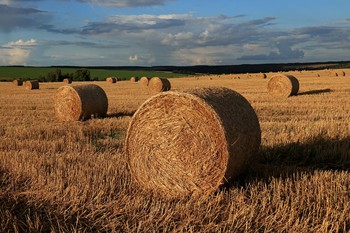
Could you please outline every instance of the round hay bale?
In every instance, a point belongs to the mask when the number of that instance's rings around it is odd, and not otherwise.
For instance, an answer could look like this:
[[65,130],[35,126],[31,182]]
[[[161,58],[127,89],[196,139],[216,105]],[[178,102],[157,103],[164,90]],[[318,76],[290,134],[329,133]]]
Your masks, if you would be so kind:
[[117,82],[117,78],[115,77],[109,77],[105,80],[109,83],[116,83]]
[[56,116],[60,121],[81,121],[89,119],[93,117],[95,118],[107,116],[106,115],[108,108],[108,100],[104,90],[97,85],[93,84],[85,84],[87,85],[71,86],[63,86],[58,89],[54,96],[54,104]]
[[268,93],[274,96],[283,97],[287,97],[292,96],[297,94],[299,90],[299,83],[297,79],[293,76],[292,75],[288,75],[278,74],[280,75],[275,75],[269,80],[267,88],[268,89]]
[[138,77],[131,77],[130,80],[132,82],[137,82],[138,81]]
[[341,76],[346,76],[346,75],[345,71],[342,71],[340,72]]
[[39,84],[38,80],[29,80],[25,82],[25,88],[28,90],[39,89]]
[[148,86],[149,80],[149,78],[144,76],[145,77],[141,77],[139,81],[140,84],[144,86]]
[[262,79],[266,79],[267,77],[268,76],[264,73],[261,73],[257,76]]
[[165,78],[154,77],[149,80],[148,86],[152,91],[159,92],[169,91],[171,89],[171,85],[169,80]]
[[237,92],[223,87],[214,87],[210,88],[200,88],[190,89],[183,92],[176,92],[172,91],[160,93],[152,97],[142,104],[133,117],[128,128],[125,144],[129,167],[132,175],[139,185],[146,190],[154,192],[167,197],[184,196],[189,194],[212,193],[227,182],[245,172],[254,159],[259,147],[261,139],[261,132],[259,123],[256,113],[247,100]]
[[12,83],[16,86],[22,86],[23,85],[23,81],[21,80],[13,80],[14,81]]
[[72,80],[68,78],[64,78],[66,79],[63,79],[63,83],[70,84],[72,83]]

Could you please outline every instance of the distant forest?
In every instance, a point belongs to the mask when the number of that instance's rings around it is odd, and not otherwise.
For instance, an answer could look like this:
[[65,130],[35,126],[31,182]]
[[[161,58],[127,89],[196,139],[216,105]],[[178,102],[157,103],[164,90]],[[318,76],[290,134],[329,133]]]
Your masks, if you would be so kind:
[[[161,71],[165,71],[184,74],[220,74],[243,73],[248,73],[271,72],[285,71],[298,70],[310,70],[327,69],[331,69],[350,68],[350,61],[340,61],[336,62],[333,61],[329,62],[302,63],[286,63],[264,64],[253,64],[231,65],[215,65],[181,66],[153,66],[149,67],[139,66],[88,66],[83,68],[94,69],[119,70],[130,70]],[[75,68],[70,66],[59,66],[62,68]]]

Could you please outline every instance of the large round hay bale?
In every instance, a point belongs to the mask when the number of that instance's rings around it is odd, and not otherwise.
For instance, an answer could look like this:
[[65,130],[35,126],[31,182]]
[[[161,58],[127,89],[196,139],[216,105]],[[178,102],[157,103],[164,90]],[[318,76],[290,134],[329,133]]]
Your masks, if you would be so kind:
[[18,79],[14,80],[13,81],[12,83],[16,86],[22,86],[23,85],[23,81],[21,80],[16,80]]
[[63,86],[59,88],[55,94],[54,99],[54,104],[56,116],[60,121],[81,121],[92,118],[92,117],[96,118],[103,117],[106,115],[108,108],[108,100],[104,90],[97,85],[93,84],[85,84],[87,85],[71,86]]
[[299,81],[293,75],[289,75],[280,74],[276,75],[275,75],[269,80],[267,88],[268,89],[268,93],[274,96],[285,97],[294,96],[292,95],[297,95],[297,94],[299,90]]
[[159,92],[169,91],[171,89],[171,85],[169,80],[165,78],[153,77],[149,80],[148,86],[152,91]]
[[38,80],[29,80],[25,82],[25,88],[28,90],[39,89],[39,84]]
[[145,189],[168,197],[183,196],[190,194],[211,193],[224,184],[246,171],[258,151],[261,139],[261,132],[257,115],[247,100],[237,92],[224,87],[215,87],[213,88],[196,88],[181,92],[170,91],[157,94],[144,102],[134,115],[127,130],[126,143],[126,151],[129,167],[132,175],[140,186]]
[[64,78],[66,79],[63,79],[63,83],[70,84],[72,83],[72,80],[68,78]]
[[110,77],[106,78],[106,81],[109,83],[116,83],[117,82],[117,78],[115,77]]
[[149,80],[149,78],[144,76],[145,77],[141,77],[139,81],[140,84],[144,86],[148,86]]

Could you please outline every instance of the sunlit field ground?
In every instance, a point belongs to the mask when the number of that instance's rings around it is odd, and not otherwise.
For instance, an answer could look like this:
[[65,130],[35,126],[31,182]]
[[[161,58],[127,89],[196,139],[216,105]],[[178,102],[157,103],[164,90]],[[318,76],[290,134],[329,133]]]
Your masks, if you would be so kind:
[[[193,87],[224,86],[237,91],[248,99],[258,115],[262,131],[262,144],[256,160],[247,173],[224,188],[209,196],[165,200],[140,190],[130,175],[123,150],[126,131],[132,115],[144,101],[155,94],[137,83],[123,81],[112,84],[105,82],[93,82],[105,89],[109,102],[108,118],[94,119],[84,122],[62,123],[56,121],[53,104],[53,94],[64,83],[40,83],[40,89],[30,91],[7,82],[0,84],[0,232],[7,232],[200,232],[350,232],[350,70],[345,70],[346,75],[337,77],[326,71],[289,72],[299,79],[300,86],[299,95],[288,98],[272,98],[267,92],[267,82],[274,73],[268,73],[268,79],[258,78],[256,74],[209,76],[170,79],[173,91]],[[72,85],[83,84],[77,82]]]

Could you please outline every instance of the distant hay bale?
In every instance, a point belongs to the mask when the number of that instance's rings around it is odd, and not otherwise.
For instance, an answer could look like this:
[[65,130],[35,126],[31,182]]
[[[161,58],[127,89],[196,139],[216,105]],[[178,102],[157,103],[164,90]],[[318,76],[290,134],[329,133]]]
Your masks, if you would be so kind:
[[165,78],[153,77],[149,80],[148,86],[152,91],[159,92],[169,91],[171,89],[171,85],[169,80]]
[[131,77],[130,80],[132,82],[137,82],[138,81],[138,77]]
[[63,83],[70,84],[72,83],[72,80],[68,78],[64,78],[66,79],[63,79]]
[[257,76],[262,79],[266,79],[267,77],[268,76],[264,73],[261,73]]
[[125,144],[129,167],[132,175],[140,186],[146,190],[158,193],[166,197],[183,196],[190,194],[213,193],[217,188],[247,171],[257,152],[261,141],[261,132],[259,123],[256,113],[247,100],[237,92],[224,87],[213,87],[211,88],[200,88],[190,89],[183,92],[176,92],[172,91],[160,93],[147,100],[135,113],[128,128]]
[[115,77],[108,77],[107,79],[106,77],[106,82],[111,83],[116,83],[117,82],[117,78]]
[[287,97],[292,96],[297,94],[299,90],[299,81],[295,77],[291,75],[287,75],[279,74],[280,75],[275,75],[269,80],[267,88],[268,89],[268,93],[274,96],[283,97]]
[[12,83],[16,86],[22,86],[23,85],[23,81],[21,80],[13,80],[14,81]]
[[39,84],[38,80],[29,80],[25,82],[25,88],[28,90],[39,89]]
[[345,71],[342,71],[340,72],[341,76],[346,76],[346,75]]
[[149,80],[149,78],[144,76],[145,77],[141,77],[139,81],[140,84],[144,86],[148,86]]
[[108,100],[104,90],[97,85],[93,84],[85,84],[87,85],[71,86],[63,86],[58,89],[54,96],[54,101],[55,113],[58,120],[63,121],[81,121],[89,119],[93,117],[96,118],[107,116],[106,115],[108,108]]

